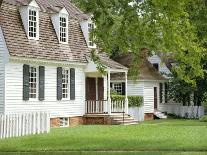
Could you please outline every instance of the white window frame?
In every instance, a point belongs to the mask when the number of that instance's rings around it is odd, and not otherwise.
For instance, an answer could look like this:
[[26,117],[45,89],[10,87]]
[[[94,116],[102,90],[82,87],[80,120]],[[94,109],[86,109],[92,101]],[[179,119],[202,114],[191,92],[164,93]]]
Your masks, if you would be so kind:
[[[68,16],[63,14],[60,14],[59,17],[59,42],[63,44],[68,44]],[[65,29],[66,33],[65,31],[66,36],[66,40],[64,43],[61,39],[61,32],[62,34],[61,28],[64,29]],[[62,28],[60,22],[61,24],[61,18],[65,18],[66,20],[66,27],[64,28],[63,26]]]
[[[29,66],[29,96],[29,100],[37,100],[38,99],[38,95],[39,81],[39,77],[38,66]],[[36,70],[36,94],[35,98],[33,98],[30,96],[31,94],[31,83],[33,82],[30,81],[31,77],[31,68],[35,68]]]
[[[39,10],[36,8],[32,7],[28,7],[28,33],[28,38],[32,40],[39,40]],[[30,21],[32,20],[29,19],[30,17],[30,11],[35,11],[36,13],[36,21],[31,21],[34,22],[36,22],[36,37],[34,37],[30,36]]]
[[60,127],[69,127],[69,118],[67,117],[63,117],[59,118],[60,120]]
[[[93,31],[93,29],[95,29],[95,24],[93,22],[88,22],[87,28],[88,27],[88,45],[90,48],[96,48],[96,44],[94,43],[94,41],[93,41],[96,38],[93,36],[93,38],[91,38],[90,33],[91,31]],[[90,27],[89,25],[91,25]],[[91,40],[92,39],[92,40]]]
[[[123,89],[122,86],[122,82],[117,82],[113,83],[113,88],[117,93],[122,94],[123,93],[122,90]],[[117,92],[116,88],[115,90],[116,86],[114,85],[120,85],[121,90],[120,91],[122,92]]]
[[[70,88],[69,90],[70,86],[70,69],[66,68],[62,68],[62,100],[68,100],[70,96]],[[65,77],[65,73],[67,70],[68,74],[67,76],[69,77]],[[63,93],[64,91],[65,89],[66,91],[67,88],[67,90],[67,94]],[[66,89],[66,87],[64,88],[63,89],[63,85],[67,85],[67,87]],[[64,82],[64,80],[67,80],[67,83]],[[67,97],[64,97],[64,95],[67,95]]]

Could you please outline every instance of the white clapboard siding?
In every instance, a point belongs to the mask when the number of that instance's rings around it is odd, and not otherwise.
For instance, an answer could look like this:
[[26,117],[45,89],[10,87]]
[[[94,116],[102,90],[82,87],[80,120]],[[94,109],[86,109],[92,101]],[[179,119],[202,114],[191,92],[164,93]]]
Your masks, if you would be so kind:
[[144,106],[140,107],[129,107],[129,115],[131,115],[135,120],[140,121],[144,121]]
[[52,66],[46,65],[45,68],[45,100],[43,101],[39,101],[38,99],[34,100],[27,101],[23,101],[23,96],[22,98],[23,92],[23,64],[19,63],[9,62],[6,66],[6,94],[5,98],[6,106],[6,113],[14,113],[24,111],[36,111],[41,110],[45,111],[46,110],[51,112],[51,116],[52,118],[57,117],[63,117],[82,116],[85,112],[85,74],[82,68],[75,68],[75,96],[75,100],[65,99],[58,101],[56,96],[57,92],[56,93],[57,83],[56,85],[57,79],[56,81],[57,75],[56,66]]
[[157,103],[159,106],[159,83],[155,81],[156,82],[145,82],[144,85],[144,113],[153,113],[154,111],[154,87],[157,87]]
[[6,138],[23,136],[28,135],[44,133],[49,133],[50,129],[50,119],[49,112],[44,112],[39,111],[39,112],[22,113],[10,114],[0,115],[0,139]]
[[181,117],[194,118],[199,118],[203,116],[204,114],[204,107],[200,106],[182,106],[181,104],[177,104],[174,103],[170,104],[160,104],[159,106],[159,110],[163,112],[167,112],[169,114],[173,114]]
[[144,90],[144,83],[142,81],[138,81],[128,80],[128,85],[126,86],[128,86],[127,90],[128,88],[127,92],[128,90],[128,95],[131,96],[143,96]]
[[6,45],[3,34],[1,27],[0,28],[0,114],[4,113],[5,109],[5,104],[4,100],[5,96],[5,64],[8,57],[7,56],[8,52],[7,50]]

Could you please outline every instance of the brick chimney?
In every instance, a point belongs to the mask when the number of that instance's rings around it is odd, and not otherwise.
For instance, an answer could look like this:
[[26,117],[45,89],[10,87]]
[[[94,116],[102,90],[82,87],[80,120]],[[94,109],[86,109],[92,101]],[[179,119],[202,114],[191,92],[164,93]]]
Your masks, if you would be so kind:
[[144,60],[148,59],[148,55],[149,57],[148,52],[150,51],[146,48],[141,48],[140,55],[141,60],[142,59],[146,59]]

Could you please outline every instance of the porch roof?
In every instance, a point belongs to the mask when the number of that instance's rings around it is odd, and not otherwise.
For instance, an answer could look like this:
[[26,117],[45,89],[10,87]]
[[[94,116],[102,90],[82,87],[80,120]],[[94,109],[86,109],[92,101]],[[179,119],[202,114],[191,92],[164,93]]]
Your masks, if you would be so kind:
[[128,70],[128,68],[121,64],[109,58],[107,54],[103,52],[102,53],[98,53],[98,55],[102,64],[104,65],[109,69],[110,69],[111,72],[127,72]]

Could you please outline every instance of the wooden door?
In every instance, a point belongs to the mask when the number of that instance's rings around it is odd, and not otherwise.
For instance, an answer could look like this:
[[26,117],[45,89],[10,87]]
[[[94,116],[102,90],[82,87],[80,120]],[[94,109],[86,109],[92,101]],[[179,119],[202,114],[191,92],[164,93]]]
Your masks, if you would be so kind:
[[158,104],[157,97],[157,87],[154,87],[154,109],[157,109],[157,102]]
[[96,78],[91,78],[87,77],[86,80],[86,100],[96,100]]
[[98,78],[98,100],[103,100],[104,98],[104,79],[102,78]]

